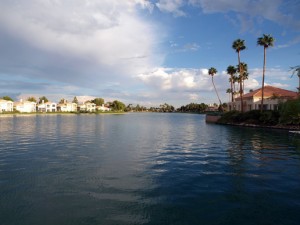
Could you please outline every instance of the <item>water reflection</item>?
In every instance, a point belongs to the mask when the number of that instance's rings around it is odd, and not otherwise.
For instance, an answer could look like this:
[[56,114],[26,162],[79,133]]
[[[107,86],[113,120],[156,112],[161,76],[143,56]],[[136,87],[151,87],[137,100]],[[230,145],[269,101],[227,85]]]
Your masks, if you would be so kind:
[[[0,219],[5,224],[164,224],[279,224],[295,224],[300,219],[298,213],[300,206],[300,160],[299,141],[286,132],[205,124],[203,115],[173,114],[143,114],[109,115],[83,115],[59,116],[61,115],[0,118],[0,191],[1,195],[0,210]],[[288,214],[288,219],[282,216],[282,212]]]

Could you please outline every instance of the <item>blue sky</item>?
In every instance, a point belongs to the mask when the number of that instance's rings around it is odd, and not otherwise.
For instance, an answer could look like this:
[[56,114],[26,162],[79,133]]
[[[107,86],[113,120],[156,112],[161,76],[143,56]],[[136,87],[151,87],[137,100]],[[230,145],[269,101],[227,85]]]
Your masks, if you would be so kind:
[[50,0],[46,1],[36,0],[1,0],[0,5],[0,96],[8,95],[17,100],[22,98],[46,96],[49,100],[58,101],[62,98],[72,100],[74,96],[83,101],[97,97],[101,97],[108,101],[118,99],[127,104],[139,104],[147,106],[155,106],[166,102],[177,107],[193,102],[210,104],[218,101],[212,87],[211,80],[207,73],[208,68],[215,67],[218,71],[214,79],[223,102],[229,101],[229,97],[225,90],[229,87],[228,76],[225,71],[228,65],[237,65],[237,55],[231,47],[233,41],[239,38],[245,40],[247,49],[241,53],[241,60],[248,64],[249,78],[245,84],[247,90],[260,88],[263,62],[263,48],[256,45],[257,38],[265,34],[271,34],[275,39],[275,46],[267,50],[267,67],[265,83],[271,85],[295,91],[298,83],[297,76],[291,77],[290,67],[300,65],[300,0],[150,0]]

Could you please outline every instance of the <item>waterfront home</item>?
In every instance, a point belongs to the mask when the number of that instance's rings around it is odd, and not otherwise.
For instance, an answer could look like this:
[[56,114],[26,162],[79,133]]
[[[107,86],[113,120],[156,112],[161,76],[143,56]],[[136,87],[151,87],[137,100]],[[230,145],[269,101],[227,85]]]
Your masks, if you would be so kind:
[[83,103],[83,104],[78,105],[78,110],[82,112],[95,112],[96,110],[96,104],[94,103],[92,103],[88,101],[88,102]]
[[65,103],[58,104],[57,107],[57,111],[60,112],[77,112],[77,104],[75,103],[69,103],[65,102]]
[[14,105],[13,103],[15,110],[16,110],[22,113],[27,113],[36,112],[36,105],[38,105],[34,102],[28,101],[23,101],[21,98],[20,102],[14,102]]
[[217,105],[213,105],[211,104],[207,107],[206,111],[213,112],[219,111],[218,110],[219,107]]
[[0,99],[0,113],[5,112],[12,112],[13,110],[13,101],[8,100]]
[[86,107],[86,110],[89,112],[95,112],[96,110],[96,104],[95,103],[87,102],[85,103]]
[[56,112],[57,110],[57,103],[51,102],[45,102],[47,103],[42,102],[41,104],[37,105],[38,112]]
[[100,106],[96,106],[96,109],[99,111],[110,111],[111,109],[103,104]]
[[[291,91],[271,86],[265,86],[264,89],[264,101],[263,109],[266,110],[277,110],[279,104],[286,101],[290,99],[295,99],[298,97],[298,93],[296,92]],[[262,88],[258,89],[243,95],[243,106],[245,113],[246,111],[255,110],[259,110],[261,107],[261,97],[262,93],[261,89]],[[240,97],[236,97],[233,102],[228,103],[229,110],[235,110],[233,109],[240,111],[241,109],[241,101]]]

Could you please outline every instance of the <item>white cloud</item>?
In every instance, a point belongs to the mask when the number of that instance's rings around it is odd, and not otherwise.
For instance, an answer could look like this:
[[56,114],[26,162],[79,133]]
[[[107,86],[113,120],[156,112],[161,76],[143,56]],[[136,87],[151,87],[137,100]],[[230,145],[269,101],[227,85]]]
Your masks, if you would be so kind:
[[14,65],[4,65],[1,72],[6,73],[23,74],[24,76],[43,77],[49,80],[64,82],[70,82],[76,85],[92,85],[97,88],[100,80],[102,84],[109,80],[117,80],[128,79],[132,76],[161,63],[163,56],[159,54],[156,47],[159,36],[158,27],[151,23],[142,19],[138,14],[136,5],[150,10],[153,5],[147,1],[139,0],[104,0],[98,1],[78,0],[66,1],[62,0],[48,1],[31,0],[25,1],[0,1],[0,36],[7,38],[6,54],[1,50],[1,58]]
[[196,101],[200,99],[200,95],[195,93],[189,95],[189,99],[192,101]]
[[186,15],[185,12],[180,9],[184,4],[184,0],[160,0],[156,5],[161,11],[171,13],[175,16],[184,16]]
[[195,70],[197,69],[188,69],[182,68],[178,69],[172,68],[156,68],[156,69],[147,73],[141,74],[137,77],[149,86],[163,91],[169,91],[182,92],[197,91],[201,89],[204,90],[210,90],[210,78],[207,74],[207,69]]

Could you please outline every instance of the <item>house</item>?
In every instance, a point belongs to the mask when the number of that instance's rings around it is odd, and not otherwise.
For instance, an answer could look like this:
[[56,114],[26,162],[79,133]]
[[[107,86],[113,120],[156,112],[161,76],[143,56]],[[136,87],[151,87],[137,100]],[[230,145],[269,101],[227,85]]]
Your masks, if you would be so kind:
[[27,113],[36,112],[36,105],[38,105],[34,102],[28,101],[23,101],[21,98],[20,102],[14,102],[14,108],[18,111],[22,113]]
[[96,104],[95,103],[87,102],[85,103],[86,107],[86,110],[89,112],[95,112],[96,110]]
[[219,107],[217,105],[213,105],[212,104],[208,105],[208,106],[206,110],[207,111],[211,112],[215,112],[219,110]]
[[13,101],[6,100],[2,99],[0,99],[0,113],[5,112],[12,112],[13,110]]
[[94,103],[92,103],[88,101],[89,102],[86,102],[83,104],[78,105],[78,110],[82,112],[95,112],[96,110],[96,104]]
[[65,103],[58,104],[57,107],[57,111],[62,112],[76,112],[77,110],[77,104],[75,103],[69,103],[65,102]]
[[57,110],[57,103],[51,102],[45,102],[47,103],[42,102],[41,104],[37,105],[38,112],[56,112]]
[[[286,101],[290,99],[294,99],[298,97],[298,93],[296,92],[291,91],[271,86],[265,86],[264,89],[264,99],[263,104],[264,102],[263,109],[266,110],[277,110],[278,108],[279,103],[285,102]],[[262,93],[261,89],[262,88],[258,89],[243,95],[243,106],[245,113],[246,111],[255,110],[260,110],[261,106],[261,97]],[[236,110],[241,111],[241,101],[240,97],[236,97],[234,102],[232,102],[228,103],[229,110]]]
[[99,111],[110,111],[111,109],[103,104],[100,106],[96,106],[96,109]]

